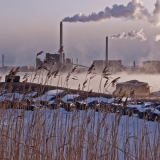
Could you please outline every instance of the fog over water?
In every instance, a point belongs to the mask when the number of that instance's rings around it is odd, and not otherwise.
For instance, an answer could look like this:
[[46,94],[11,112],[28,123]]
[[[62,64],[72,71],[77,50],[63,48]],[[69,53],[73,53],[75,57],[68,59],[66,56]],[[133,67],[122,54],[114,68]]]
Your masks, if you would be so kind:
[[[122,77],[117,81],[119,82],[123,82],[133,80],[137,80],[142,82],[146,82],[151,86],[150,89],[151,92],[158,91],[160,90],[160,75],[156,75],[140,74],[131,74],[121,73],[117,73],[119,74],[115,74],[111,75],[111,80],[109,81],[111,81],[116,78],[118,77]],[[93,91],[97,92],[99,88],[99,85],[101,77],[102,76],[98,75],[93,79],[92,79],[90,83],[90,87],[88,88],[93,89]],[[85,75],[81,74],[79,75],[78,76],[79,80],[80,81],[76,82],[72,80],[69,81],[69,87],[71,88],[73,88],[77,89],[78,87],[79,82],[81,85],[82,87],[82,85],[85,80]],[[111,94],[115,89],[115,87],[112,87],[110,84],[110,88],[109,86],[108,90]],[[104,79],[102,83],[102,88],[103,88],[105,81]],[[103,89],[102,90],[103,92]]]
[[[137,80],[142,82],[146,82],[148,83],[150,87],[150,91],[152,92],[156,91],[160,91],[160,75],[139,74],[134,74],[118,73],[119,74],[115,74],[111,75],[111,79],[110,79],[109,83],[114,79],[118,77],[122,77],[117,81],[119,82],[123,82],[131,80]],[[86,74],[78,74],[74,73],[76,74],[71,74],[70,78],[68,82],[68,88],[74,89],[78,89],[80,83],[80,88],[82,89],[83,84],[86,79]],[[89,83],[90,75],[87,76],[88,81],[86,84],[85,91],[93,89],[92,90],[95,92],[100,92],[99,87],[101,76],[100,75],[96,75],[93,79],[90,80],[90,85]],[[67,85],[65,81],[67,74],[61,74],[61,76],[54,78],[50,78],[50,79],[47,83],[47,85],[50,85],[62,87],[67,87]],[[46,78],[45,74],[42,75],[37,77],[34,81],[34,83],[40,83],[44,84],[46,79]],[[115,87],[111,87],[113,86],[111,84],[108,88],[108,92],[105,92],[106,93],[112,93],[115,89]],[[103,79],[102,82],[101,88],[101,92],[104,92],[103,85],[104,87],[105,79]],[[25,73],[19,73],[20,76],[21,74],[21,83],[23,80],[23,75],[24,77]],[[73,80],[72,78],[76,75],[78,80]],[[30,82],[31,80],[31,73],[27,81]],[[3,75],[2,82],[4,81],[4,77]],[[32,76],[32,80],[33,79],[34,73]]]

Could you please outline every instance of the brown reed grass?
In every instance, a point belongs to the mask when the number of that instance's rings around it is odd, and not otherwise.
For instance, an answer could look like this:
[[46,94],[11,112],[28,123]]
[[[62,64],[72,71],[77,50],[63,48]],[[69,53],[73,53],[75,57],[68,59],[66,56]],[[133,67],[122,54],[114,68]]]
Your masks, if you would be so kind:
[[[37,160],[41,159],[52,160],[78,160],[82,159],[97,160],[122,160],[120,159],[129,160],[155,160],[160,159],[160,138],[159,134],[160,128],[159,123],[153,122],[156,126],[153,131],[148,125],[145,120],[137,120],[133,117],[123,116],[122,112],[110,113],[110,109],[113,103],[106,104],[104,109],[101,109],[102,105],[99,105],[99,112],[92,108],[92,109],[80,111],[75,109],[71,112],[67,112],[58,106],[58,109],[52,110],[45,106],[41,107],[39,101],[36,108],[33,112],[25,110],[27,104],[24,97],[21,102],[15,100],[9,101],[6,98],[1,105],[0,112],[0,159],[17,160]],[[96,76],[95,72],[95,66],[94,62],[88,70],[88,71],[84,82],[78,86],[78,90],[80,90],[82,85],[82,91],[86,88],[88,82],[88,95],[92,93],[92,89],[89,89],[90,80]],[[102,73],[100,81],[100,91],[102,84],[102,78],[107,79],[103,85],[103,88],[107,88],[111,85],[115,85],[120,77],[115,79],[110,82],[110,75],[107,64]],[[45,79],[45,84],[50,83],[51,78],[58,78],[57,88],[59,85],[61,75],[58,70],[54,71],[47,69],[48,72]],[[68,74],[66,78],[66,84],[70,80],[78,80],[76,76],[71,77],[76,70],[75,66]],[[44,65],[41,65],[37,70],[33,78],[33,81],[43,73],[42,69],[46,69]],[[124,102],[122,100],[125,96],[125,92],[122,96],[117,98],[117,104],[122,104],[126,107],[128,100],[128,96]],[[42,96],[44,89],[41,82],[38,87],[39,91],[38,96]],[[14,70],[12,69],[9,74],[12,79],[12,76],[17,74],[18,69]],[[12,93],[12,81],[7,89],[6,93]],[[28,80],[28,75],[24,75],[23,80],[24,85]],[[23,90],[24,96],[31,91],[31,86],[27,91]],[[0,88],[4,90],[6,84]],[[40,52],[36,55],[38,56],[43,53]],[[133,97],[133,92],[129,95]],[[20,89],[15,92],[20,92]],[[87,78],[90,74],[90,78]],[[141,127],[139,123],[141,123]]]

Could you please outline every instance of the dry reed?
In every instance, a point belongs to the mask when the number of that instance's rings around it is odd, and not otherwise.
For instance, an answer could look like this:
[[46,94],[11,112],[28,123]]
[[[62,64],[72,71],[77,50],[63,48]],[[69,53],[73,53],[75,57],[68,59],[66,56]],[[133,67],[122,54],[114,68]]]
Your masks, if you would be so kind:
[[[0,159],[33,160],[45,159],[48,160],[64,160],[62,159],[71,160],[78,160],[82,159],[97,160],[154,160],[160,159],[160,140],[159,138],[160,124],[156,122],[150,122],[133,117],[124,116],[121,112],[110,113],[112,103],[107,103],[103,109],[99,102],[99,113],[94,108],[95,106],[87,110],[78,110],[75,108],[72,112],[68,112],[58,106],[57,109],[53,110],[46,106],[42,106],[39,102],[33,111],[28,111],[24,110],[27,104],[24,96],[21,102],[13,100],[10,103],[6,98],[0,105]],[[58,82],[57,86],[58,88],[61,75],[58,75],[60,70],[53,71],[45,66],[44,64],[40,66],[34,76],[33,81],[41,76],[42,72],[38,72],[38,70],[46,69],[48,72],[44,83],[48,84],[52,78],[58,78]],[[89,89],[90,80],[96,76],[95,72],[95,64],[93,63],[89,69],[85,80],[81,85],[79,84],[78,89],[80,92],[81,86],[83,91],[86,87],[88,82],[88,95],[92,93],[92,89]],[[107,64],[102,73],[99,88],[101,92],[102,78],[106,79],[103,88],[108,88],[111,84],[114,85],[120,77],[113,80],[109,83],[110,75]],[[79,78],[75,76],[71,77],[77,67],[75,66],[68,74],[66,77],[66,86],[68,87],[67,83],[70,79],[77,80]],[[124,102],[122,100],[125,96],[125,92],[122,96],[117,98],[117,105],[122,103],[125,108],[128,101],[128,96]],[[38,96],[42,96],[44,89],[41,83],[38,84],[39,93]],[[10,78],[18,73],[18,68],[15,70],[11,70],[9,74]],[[12,93],[12,83],[10,83],[6,93]],[[26,83],[28,79],[28,75],[23,76],[23,82]],[[24,95],[32,90],[29,88],[27,92],[23,91]],[[134,97],[134,93],[132,90],[130,96]],[[0,88],[4,91],[5,85]],[[40,52],[36,55],[38,56],[44,52]],[[89,74],[91,78],[86,78]]]

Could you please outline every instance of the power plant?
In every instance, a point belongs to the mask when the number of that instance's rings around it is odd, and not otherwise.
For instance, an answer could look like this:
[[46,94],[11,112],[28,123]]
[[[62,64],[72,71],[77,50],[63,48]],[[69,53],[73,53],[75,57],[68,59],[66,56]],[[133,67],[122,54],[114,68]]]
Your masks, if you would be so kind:
[[[65,56],[63,40],[63,22],[60,22],[60,41],[59,48],[58,52],[54,54],[48,53],[47,52],[44,61],[39,58],[36,58],[36,68],[35,68],[32,66],[23,66],[20,68],[21,72],[30,72],[37,69],[45,60],[47,62],[45,67],[48,67],[53,70],[59,70],[63,72],[68,71],[69,71],[75,66],[77,66],[78,70],[78,72],[84,72],[88,70],[89,66],[85,66],[80,64],[79,61],[79,59],[75,57],[71,58],[64,58],[67,56]],[[123,71],[129,73],[160,73],[160,69],[159,71],[160,65],[160,61],[150,61],[142,62],[142,65],[140,66],[136,66],[135,60],[133,63],[133,66],[123,66],[122,64],[122,60],[110,60],[109,57],[109,36],[105,37],[105,50],[104,59],[102,60],[93,60],[97,73],[102,71],[106,64],[107,64],[111,73],[121,72]],[[4,71],[6,72],[12,68],[14,67],[12,66],[5,66],[4,63],[4,54],[2,54],[2,66],[0,69],[3,73]],[[53,68],[52,65],[55,60],[56,62],[56,63]],[[74,64],[74,59],[76,60]]]
[[[47,66],[50,67],[52,65],[53,61],[56,61],[56,65],[51,69],[55,70],[59,70],[58,69],[62,71],[68,71],[72,69],[76,64],[80,70],[81,68],[81,71],[83,71],[89,67],[81,65],[80,66],[78,58],[76,58],[76,63],[74,63],[74,58],[70,59],[71,58],[65,58],[64,48],[63,41],[63,24],[64,23],[60,22],[60,40],[59,51],[55,54],[46,53],[46,55],[45,59],[47,62]],[[36,68],[38,68],[43,62],[40,58],[36,58]]]

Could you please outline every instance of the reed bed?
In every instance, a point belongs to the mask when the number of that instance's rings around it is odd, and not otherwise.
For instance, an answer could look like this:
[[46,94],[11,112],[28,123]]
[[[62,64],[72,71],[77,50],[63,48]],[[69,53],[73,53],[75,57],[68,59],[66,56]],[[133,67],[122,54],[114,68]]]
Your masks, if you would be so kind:
[[0,120],[0,140],[1,144],[0,151],[0,159],[76,159],[116,159],[114,160],[123,159],[127,160],[130,159],[138,160],[151,159],[158,159],[160,158],[159,123],[153,122],[148,122],[134,117],[122,116],[116,114],[104,112],[95,112],[95,110],[79,111],[68,112],[61,108],[56,110],[50,110],[47,108],[44,108],[33,111],[35,112],[13,109],[1,109]]
[[[74,109],[70,112],[67,111],[59,105],[58,105],[56,109],[52,109],[45,105],[41,105],[37,101],[37,104],[33,111],[23,109],[24,105],[28,105],[25,96],[32,91],[30,86],[26,91],[25,87],[21,90],[18,89],[14,92],[22,92],[24,96],[20,101],[10,100],[4,99],[0,109],[0,159],[12,160],[79,160],[83,159],[90,160],[155,160],[160,159],[160,138],[159,134],[160,128],[160,123],[156,122],[151,122],[132,116],[131,118],[127,115],[124,116],[121,112],[117,113],[110,113],[109,110],[99,108],[98,113],[93,107],[82,110]],[[42,83],[49,85],[54,78],[58,79],[57,87],[59,86],[62,75],[60,70],[53,71],[52,68],[56,62],[53,63],[49,70],[46,66],[47,60],[45,60],[43,64],[37,69],[36,73],[31,75],[30,82],[34,82],[37,78],[39,82],[37,89],[39,97],[43,95],[45,88]],[[110,86],[114,86],[120,77],[112,79],[107,66],[105,66],[100,79],[98,92],[102,91],[106,93]],[[77,92],[80,90],[86,90],[89,96],[92,92],[90,85],[91,80],[96,76],[94,62],[89,69],[83,82],[77,86]],[[77,67],[76,66],[67,74],[63,87],[68,87],[68,82],[71,80],[76,80],[79,78],[74,74]],[[17,73],[19,68],[16,69],[12,69],[9,74],[11,81]],[[4,93],[12,93],[12,80]],[[27,83],[29,75],[25,75],[22,82],[24,86]],[[122,97],[117,98],[118,103],[122,103]],[[47,72],[46,76],[43,80],[44,70],[48,71]],[[1,93],[5,89],[6,83],[1,88]],[[132,91],[131,96],[134,102],[134,94]],[[127,98],[123,103],[124,107],[127,103]],[[37,54],[37,57],[44,52],[42,51]]]

